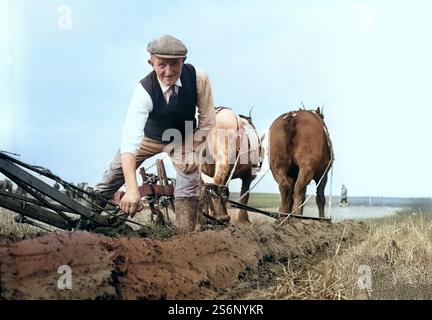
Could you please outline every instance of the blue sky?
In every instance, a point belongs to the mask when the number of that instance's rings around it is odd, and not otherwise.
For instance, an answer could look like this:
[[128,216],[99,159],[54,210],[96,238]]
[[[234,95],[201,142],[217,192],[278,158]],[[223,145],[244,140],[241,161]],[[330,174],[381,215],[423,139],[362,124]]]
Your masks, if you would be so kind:
[[[68,181],[96,183],[119,146],[122,127],[129,101],[136,83],[150,71],[147,61],[146,45],[152,39],[163,34],[172,34],[185,42],[189,49],[188,61],[206,70],[212,82],[215,105],[227,105],[241,113],[246,113],[254,105],[253,116],[260,133],[266,132],[274,119],[282,113],[299,108],[301,103],[310,108],[326,104],[324,111],[335,151],[332,194],[339,194],[341,184],[347,185],[350,195],[403,196],[431,196],[429,182],[432,159],[430,122],[432,118],[432,43],[429,38],[432,27],[432,4],[428,1],[173,1],[163,3],[148,1],[62,0],[24,1],[0,0],[0,149],[20,154],[23,161],[46,166]],[[277,186],[269,172],[255,190],[261,192],[277,192]],[[64,17],[63,4],[70,12],[70,29],[59,28],[59,21]],[[239,189],[239,182],[234,182],[231,189]],[[330,192],[329,182],[325,193]]]

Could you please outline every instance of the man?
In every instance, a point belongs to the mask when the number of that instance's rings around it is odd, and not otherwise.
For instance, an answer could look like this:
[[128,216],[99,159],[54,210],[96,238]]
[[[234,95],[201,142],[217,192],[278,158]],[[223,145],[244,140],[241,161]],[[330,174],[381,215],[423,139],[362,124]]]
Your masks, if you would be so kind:
[[347,196],[347,187],[346,189],[345,185],[342,185],[341,193],[340,206],[344,205],[348,205]]
[[[95,191],[110,199],[125,182],[126,190],[119,207],[132,218],[139,208],[140,198],[136,176],[136,170],[144,160],[154,155],[165,151],[169,153],[177,173],[175,193],[176,227],[178,233],[193,231],[197,220],[198,201],[200,178],[197,165],[192,161],[184,161],[193,157],[195,151],[202,146],[203,139],[215,124],[215,112],[210,81],[207,75],[190,64],[185,64],[187,47],[179,40],[167,34],[150,42],[147,49],[150,55],[148,62],[154,70],[139,82],[131,99],[124,127],[120,150],[115,156],[100,182],[96,186]],[[172,143],[171,142],[173,128],[175,133],[179,133]],[[194,117],[198,110],[198,123]]]

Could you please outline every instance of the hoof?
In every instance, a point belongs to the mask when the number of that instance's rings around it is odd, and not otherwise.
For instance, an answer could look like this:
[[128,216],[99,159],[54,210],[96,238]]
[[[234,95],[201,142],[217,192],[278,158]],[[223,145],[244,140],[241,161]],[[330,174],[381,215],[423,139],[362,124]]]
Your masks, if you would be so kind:
[[221,222],[229,222],[230,220],[230,216],[228,215],[224,215],[216,217],[217,220]]
[[237,223],[245,224],[249,224],[250,222],[248,218],[239,218],[238,220],[237,218]]

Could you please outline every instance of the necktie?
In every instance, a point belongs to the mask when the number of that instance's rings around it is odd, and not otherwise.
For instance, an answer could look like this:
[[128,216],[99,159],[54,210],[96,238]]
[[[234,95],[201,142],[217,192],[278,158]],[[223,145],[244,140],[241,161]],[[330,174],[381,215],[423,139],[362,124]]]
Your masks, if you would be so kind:
[[175,85],[174,85],[170,87],[171,92],[169,98],[168,106],[169,106],[173,107],[177,105],[178,99],[178,95],[175,90]]

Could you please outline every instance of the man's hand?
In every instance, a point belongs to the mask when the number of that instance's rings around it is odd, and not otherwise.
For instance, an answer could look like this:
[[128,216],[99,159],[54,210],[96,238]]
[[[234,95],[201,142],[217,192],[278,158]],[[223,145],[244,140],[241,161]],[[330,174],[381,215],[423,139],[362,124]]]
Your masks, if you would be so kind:
[[122,153],[121,158],[122,168],[125,179],[126,187],[126,192],[120,202],[120,206],[121,210],[131,217],[134,217],[135,213],[139,210],[140,198],[136,177],[136,158],[134,154],[128,153]]
[[120,202],[120,207],[122,211],[132,218],[134,217],[137,211],[141,209],[141,198],[139,193],[138,188],[134,188],[130,190],[126,190],[125,194],[122,198]]
[[199,157],[199,153],[195,151],[194,150],[192,154],[193,160],[193,162],[184,164],[182,170],[184,173],[189,174],[199,169],[199,162],[200,161]]
[[194,163],[190,164],[188,164],[184,165],[183,170],[182,170],[185,174],[189,174],[197,170],[198,169],[198,165]]

